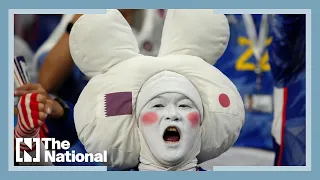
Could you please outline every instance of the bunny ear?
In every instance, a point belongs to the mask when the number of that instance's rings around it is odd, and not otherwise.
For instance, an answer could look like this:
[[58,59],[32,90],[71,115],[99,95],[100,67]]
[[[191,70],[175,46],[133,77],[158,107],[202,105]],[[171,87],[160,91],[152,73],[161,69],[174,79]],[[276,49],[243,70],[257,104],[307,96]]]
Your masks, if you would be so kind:
[[214,14],[214,10],[207,10],[203,9],[195,10],[184,10],[168,10],[165,21],[161,43],[161,47],[158,56],[164,56],[172,54],[190,55],[199,57],[203,59],[210,64],[214,64],[218,59],[224,52],[227,46],[229,39],[230,32],[229,31],[229,26],[227,18],[222,14]]
[[130,58],[139,55],[139,48],[130,26],[122,15],[118,10],[107,10],[107,14],[88,14],[80,17],[73,26],[70,34],[69,43],[71,55],[75,63],[83,73],[90,77],[90,78],[96,75],[104,73],[112,66]]

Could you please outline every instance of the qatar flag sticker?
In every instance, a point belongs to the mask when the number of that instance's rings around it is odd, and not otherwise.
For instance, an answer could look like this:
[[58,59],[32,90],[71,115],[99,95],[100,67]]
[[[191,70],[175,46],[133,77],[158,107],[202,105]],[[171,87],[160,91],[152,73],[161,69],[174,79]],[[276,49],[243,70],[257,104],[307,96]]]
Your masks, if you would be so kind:
[[104,97],[104,113],[105,117],[112,116],[128,115],[132,115],[132,92],[116,92],[114,93],[105,94]]

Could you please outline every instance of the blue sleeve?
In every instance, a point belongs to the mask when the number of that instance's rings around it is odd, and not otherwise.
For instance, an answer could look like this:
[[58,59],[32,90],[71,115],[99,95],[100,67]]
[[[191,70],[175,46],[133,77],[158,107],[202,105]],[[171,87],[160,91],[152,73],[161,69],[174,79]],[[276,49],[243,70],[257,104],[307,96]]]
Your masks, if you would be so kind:
[[77,133],[75,127],[73,115],[74,109],[74,105],[71,103],[66,101],[62,101],[65,103],[64,108],[64,116],[59,119],[53,119],[49,118],[46,120],[46,124],[48,128],[49,132],[49,137],[51,137],[61,141],[63,140],[67,140],[72,144],[74,144],[78,139]]
[[306,31],[305,26],[305,15],[300,14],[296,15],[291,14],[289,15],[273,15],[271,19],[271,32],[273,37],[273,41],[270,47],[270,63],[275,85],[277,88],[285,87],[296,82],[305,77],[305,35]]
[[271,19],[271,28],[273,37],[273,41],[271,45],[270,56],[270,64],[275,83],[273,84],[278,88],[284,88],[282,93],[283,99],[281,103],[283,107],[281,111],[282,115],[281,119],[282,123],[281,136],[282,139],[280,144],[274,143],[275,144],[274,148],[276,153],[275,165],[288,166],[306,166],[306,80],[305,71],[306,59],[305,55],[306,35],[305,23],[306,19],[305,15],[299,14],[294,14],[290,15],[274,15]]

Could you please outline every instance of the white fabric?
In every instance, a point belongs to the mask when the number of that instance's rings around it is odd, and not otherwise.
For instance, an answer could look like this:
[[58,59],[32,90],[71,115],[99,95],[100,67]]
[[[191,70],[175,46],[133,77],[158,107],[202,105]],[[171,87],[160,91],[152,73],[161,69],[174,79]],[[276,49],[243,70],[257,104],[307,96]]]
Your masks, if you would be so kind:
[[[160,16],[159,10],[157,9],[145,9],[147,10],[142,10],[142,19],[140,19],[142,22],[141,27],[136,27],[135,36],[137,38],[138,46],[139,44],[140,53],[144,55],[155,56],[157,56],[160,48],[161,43],[162,31],[164,23],[164,18]],[[144,46],[145,46],[145,43],[149,43],[151,45],[151,49],[147,50]]]
[[[187,25],[191,33],[180,33],[185,36],[178,36],[174,42],[163,38],[162,42],[166,55],[162,54],[158,57],[144,56],[140,55],[129,26],[124,23],[124,19],[117,10],[109,10],[106,15],[83,15],[75,24],[71,32],[70,41],[71,54],[75,62],[86,75],[94,76],[83,90],[74,109],[75,126],[80,140],[84,145],[87,151],[93,153],[108,150],[108,165],[122,169],[138,166],[141,148],[138,125],[135,112],[136,108],[136,100],[142,86],[150,78],[161,71],[171,71],[180,74],[188,79],[199,92],[203,107],[203,120],[201,127],[201,148],[197,157],[198,164],[218,156],[230,148],[238,137],[244,122],[244,107],[241,97],[233,83],[217,69],[208,63],[214,63],[224,51],[229,37],[229,27],[225,16],[214,14],[212,10],[168,10],[169,17],[176,21],[166,21],[163,36],[168,37],[173,32],[179,32],[175,30],[169,31],[170,26],[173,30],[175,24],[169,24],[178,21],[186,21],[182,23],[178,23],[180,31],[185,31]],[[110,116],[105,116],[105,94],[116,92],[132,92],[132,115]],[[223,107],[219,102],[220,94],[226,94],[230,100],[229,107]],[[176,51],[182,44],[187,51]],[[184,16],[192,13],[194,17],[189,19]],[[204,41],[192,41],[196,39],[201,39]],[[174,51],[174,56],[168,53]],[[201,27],[198,21],[202,22]]]
[[[141,51],[140,53],[145,55],[156,56],[158,54],[161,42],[162,30],[164,22],[164,19],[160,17],[157,9],[147,9],[143,11],[142,27],[138,30],[140,31],[134,30],[134,34],[137,39],[138,45]],[[37,70],[41,67],[37,67],[38,62],[41,55],[50,51],[58,42],[65,32],[67,26],[74,16],[74,14],[64,14],[60,22],[49,37],[39,48],[36,52],[32,59],[30,59],[30,68],[34,70],[32,74],[30,70],[31,79],[35,82],[37,78]],[[148,42],[152,44],[152,50],[148,51],[143,48],[144,42]],[[28,62],[29,60],[27,57],[26,59]]]
[[274,98],[274,117],[272,123],[272,127],[271,131],[272,135],[275,139],[276,143],[279,145],[281,144],[281,140],[282,136],[281,137],[283,118],[283,111],[285,111],[284,106],[283,108],[284,100],[284,88],[278,88],[274,87],[274,95],[273,100]]
[[[204,117],[201,130],[202,132],[202,149],[201,153],[198,157],[199,163],[217,157],[231,146],[237,138],[244,121],[244,111],[241,98],[231,81],[218,70],[206,63],[201,59],[189,56],[169,56],[165,58],[139,57],[122,62],[122,66],[115,66],[106,73],[92,78],[81,94],[74,110],[75,123],[79,138],[86,148],[88,152],[100,152],[104,150],[108,150],[108,165],[123,168],[133,167],[138,164],[138,160],[140,152],[140,142],[137,130],[137,124],[134,111],[132,115],[126,115],[114,117],[104,117],[104,95],[109,93],[118,92],[132,92],[132,98],[133,111],[135,108],[136,102],[136,98],[143,83],[150,77],[156,73],[165,70],[180,72],[192,82],[199,91],[204,107]],[[220,93],[225,93],[229,95],[231,103],[228,108],[222,108],[217,100]],[[185,66],[181,66],[181,60],[184,61]],[[120,77],[119,74],[122,71],[131,73],[123,73]]]
[[[139,171],[174,171],[172,170],[176,171],[176,169],[170,168],[166,168],[159,166],[157,166],[151,163],[147,160],[140,156],[140,163],[138,167]],[[184,167],[179,169],[181,171],[196,171],[197,162],[198,162],[196,158],[195,159],[191,161]]]
[[214,64],[224,52],[227,46],[229,39],[230,32],[227,18],[221,14],[214,14],[212,10],[199,10],[195,9],[191,10],[189,9],[187,10],[179,10],[178,9],[179,13],[175,13],[178,11],[173,10],[169,10],[166,15],[165,24],[163,30],[163,35],[161,41],[161,46],[159,52],[159,56],[171,55],[176,54],[182,54],[195,56],[199,57],[203,59],[210,64]]
[[73,26],[71,31],[69,45],[70,43],[70,50],[73,60],[80,70],[90,78],[94,76],[105,72],[113,66],[125,60],[139,55],[139,48],[130,26],[128,23],[118,10],[110,10],[105,14],[92,14],[82,15]]
[[160,94],[172,92],[178,93],[182,94],[186,96],[194,102],[200,112],[202,118],[203,116],[203,108],[200,95],[199,94],[197,90],[189,80],[183,76],[179,74],[172,72],[168,71],[164,71],[155,75],[146,81],[142,87],[139,94],[137,98],[137,118],[138,116],[139,118],[141,109],[152,99],[158,95]]

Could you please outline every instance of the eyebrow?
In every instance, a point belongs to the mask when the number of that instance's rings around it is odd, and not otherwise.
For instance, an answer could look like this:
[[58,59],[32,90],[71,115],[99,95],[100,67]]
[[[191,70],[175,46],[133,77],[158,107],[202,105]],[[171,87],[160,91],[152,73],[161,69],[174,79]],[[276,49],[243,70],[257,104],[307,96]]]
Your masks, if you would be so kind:
[[[184,100],[188,100],[192,102],[193,101],[186,96],[184,95],[180,95],[182,96],[177,99],[178,102]],[[161,99],[168,100],[168,98],[163,95],[160,95],[156,97],[152,100]]]
[[154,97],[154,98],[150,100],[150,102],[153,101],[158,100],[162,100],[160,99],[164,97],[162,97],[156,96],[158,97]]
[[167,98],[162,95],[160,95],[154,98],[155,99],[162,99],[160,98],[165,99]]

